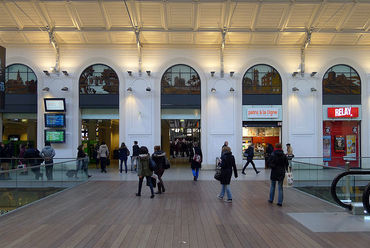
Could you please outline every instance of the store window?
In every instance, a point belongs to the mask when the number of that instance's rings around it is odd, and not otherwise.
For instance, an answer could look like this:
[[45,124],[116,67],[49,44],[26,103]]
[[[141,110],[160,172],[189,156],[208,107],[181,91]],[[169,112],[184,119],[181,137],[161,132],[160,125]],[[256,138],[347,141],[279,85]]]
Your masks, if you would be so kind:
[[21,64],[12,64],[6,68],[5,77],[6,77],[5,90],[6,94],[37,94],[37,79],[36,75],[33,70],[29,67],[25,65]]
[[169,68],[163,75],[161,81],[161,94],[167,94],[184,95],[189,94],[196,95],[200,95],[201,85],[201,81],[199,76],[197,72],[191,67],[183,64],[178,64],[180,65],[175,65]]
[[347,65],[335,65],[329,69],[325,74],[323,80],[323,95],[361,95],[361,81],[358,73],[351,67]]
[[80,94],[119,94],[119,81],[117,73],[110,67],[106,65],[102,64],[96,64],[90,66],[83,71],[81,75],[79,80],[80,90]]
[[247,71],[244,75],[242,84],[243,86],[243,94],[265,94],[282,95],[282,81],[279,73],[271,66],[263,64],[259,64],[255,65],[249,69]]

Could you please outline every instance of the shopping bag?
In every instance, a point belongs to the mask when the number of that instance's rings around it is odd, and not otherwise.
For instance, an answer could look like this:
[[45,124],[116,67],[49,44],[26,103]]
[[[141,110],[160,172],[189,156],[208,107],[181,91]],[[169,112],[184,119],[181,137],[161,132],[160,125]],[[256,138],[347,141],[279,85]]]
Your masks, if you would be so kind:
[[287,186],[292,186],[294,181],[292,172],[288,171],[290,172],[286,172],[284,180],[284,185]]

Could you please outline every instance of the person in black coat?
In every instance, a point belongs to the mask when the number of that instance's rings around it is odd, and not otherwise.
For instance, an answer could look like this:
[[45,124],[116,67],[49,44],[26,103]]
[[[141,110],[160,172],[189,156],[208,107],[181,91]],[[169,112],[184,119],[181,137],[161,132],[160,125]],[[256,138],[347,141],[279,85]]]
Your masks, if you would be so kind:
[[285,175],[285,173],[288,169],[288,164],[289,166],[288,160],[282,149],[282,145],[279,143],[275,145],[275,150],[271,155],[269,161],[269,165],[271,169],[270,179],[271,181],[270,193],[268,203],[272,203],[274,199],[276,182],[278,182],[278,201],[277,205],[282,207],[283,197],[283,183]]
[[257,174],[261,172],[259,170],[258,172],[253,161],[254,153],[254,146],[252,143],[245,151],[244,153],[247,158],[247,161],[242,170],[242,174],[246,175],[245,170],[249,163],[251,163],[256,173]]
[[130,152],[126,146],[124,142],[123,143],[122,141],[121,146],[119,149],[119,159],[120,161],[119,170],[121,174],[123,170],[123,162],[125,166],[125,173],[127,173],[127,160],[130,153]]
[[220,167],[221,165],[221,175],[220,182],[222,186],[220,194],[218,198],[222,200],[226,190],[227,196],[227,200],[225,200],[226,202],[231,203],[232,201],[232,195],[230,189],[230,185],[232,174],[233,170],[234,171],[234,175],[236,179],[238,176],[237,170],[234,157],[232,154],[230,147],[226,146],[224,146],[222,150],[221,162]]
[[157,146],[154,146],[154,152],[152,155],[152,159],[155,163],[156,164],[156,168],[154,172],[157,176],[159,181],[157,185],[158,187],[158,192],[156,192],[156,194],[160,194],[165,192],[165,188],[163,182],[162,177],[164,173],[166,164],[166,153],[162,151],[161,152],[161,148],[158,144]]
[[43,173],[40,172],[40,165],[43,161],[43,159],[40,155],[40,151],[35,148],[34,147],[32,143],[29,143],[28,145],[28,149],[26,149],[24,156],[25,159],[27,159],[27,167],[31,167],[32,172],[35,174],[35,178],[36,180],[43,179]]
[[192,148],[190,156],[191,155],[189,160],[190,160],[192,172],[194,177],[194,181],[198,181],[197,180],[199,176],[199,169],[201,168],[201,164],[203,160],[203,157],[202,152],[197,142],[195,142],[194,145],[193,150]]

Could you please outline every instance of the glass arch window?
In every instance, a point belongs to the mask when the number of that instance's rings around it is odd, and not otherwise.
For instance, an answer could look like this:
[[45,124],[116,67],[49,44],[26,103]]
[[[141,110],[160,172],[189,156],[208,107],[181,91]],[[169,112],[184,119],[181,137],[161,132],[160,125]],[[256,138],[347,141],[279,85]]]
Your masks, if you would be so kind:
[[199,76],[197,72],[191,67],[187,65],[182,64],[178,64],[173,66],[166,70],[162,77],[161,82],[161,93],[165,94],[186,95],[184,94],[200,95],[201,85],[201,81]]
[[110,67],[106,65],[102,64],[95,64],[86,68],[79,77],[80,94],[119,94],[119,81],[117,73]]
[[359,74],[351,67],[347,65],[339,64],[341,65],[335,65],[328,69],[323,78],[323,95],[361,95],[361,80]]
[[37,94],[37,77],[33,70],[29,67],[23,64],[12,64],[7,67],[5,73],[6,81],[5,86],[5,90],[6,94]]
[[243,94],[265,94],[282,95],[282,80],[279,74],[276,69],[271,66],[263,64],[257,64],[248,69],[243,78],[242,84],[243,90]]

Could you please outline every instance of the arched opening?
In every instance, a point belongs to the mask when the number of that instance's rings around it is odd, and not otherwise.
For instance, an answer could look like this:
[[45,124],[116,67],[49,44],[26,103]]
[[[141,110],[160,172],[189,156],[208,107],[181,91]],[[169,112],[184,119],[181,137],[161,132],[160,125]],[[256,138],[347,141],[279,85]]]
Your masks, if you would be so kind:
[[348,161],[352,167],[359,167],[361,163],[360,155],[361,145],[361,80],[359,75],[356,70],[349,66],[343,64],[339,64],[333,66],[327,70],[322,80],[323,94],[323,110],[324,114],[323,127],[323,159],[325,164],[333,166],[343,166]]
[[263,161],[269,152],[267,148],[281,142],[282,136],[282,80],[280,75],[274,67],[264,64],[257,64],[248,69],[244,74],[242,83],[243,95],[243,119],[242,123],[243,127],[242,147],[244,152],[250,145],[254,144],[254,151],[257,167],[267,167]]
[[81,123],[82,121],[81,131],[82,143],[92,163],[96,163],[97,169],[99,165],[99,160],[97,156],[97,150],[103,142],[108,146],[110,155],[109,155],[112,160],[112,166],[118,166],[119,132],[119,79],[117,73],[109,66],[102,64],[95,64],[86,68],[81,74],[79,78],[80,107],[81,111]]
[[177,64],[167,69],[161,79],[161,144],[162,148],[169,156],[172,164],[180,166],[183,165],[187,166],[189,160],[190,152],[193,146],[194,142],[200,143],[201,139],[201,124],[200,120],[201,102],[201,81],[198,73],[190,66],[182,64]]
[[8,66],[5,70],[5,108],[2,116],[3,132],[2,142],[10,146],[11,156],[18,157],[19,155],[20,146],[29,143],[37,146],[37,77],[33,70],[26,65],[17,63]]

